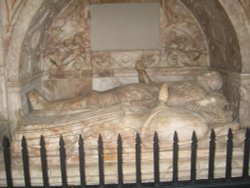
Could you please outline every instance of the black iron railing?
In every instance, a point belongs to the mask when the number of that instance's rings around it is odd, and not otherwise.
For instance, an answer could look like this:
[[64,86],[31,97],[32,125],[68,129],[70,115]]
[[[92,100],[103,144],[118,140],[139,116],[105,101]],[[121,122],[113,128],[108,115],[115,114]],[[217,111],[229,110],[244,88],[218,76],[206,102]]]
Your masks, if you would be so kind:
[[[244,145],[242,176],[238,177],[232,177],[233,138],[232,130],[229,128],[227,140],[225,177],[223,178],[215,178],[214,172],[215,168],[214,166],[215,162],[216,145],[215,141],[216,137],[215,133],[212,129],[210,137],[208,163],[208,175],[207,179],[197,179],[197,172],[196,168],[197,156],[197,139],[195,131],[192,136],[190,163],[190,180],[180,181],[178,176],[179,144],[177,133],[174,134],[173,145],[173,157],[172,164],[173,168],[172,173],[172,181],[166,182],[162,182],[160,178],[159,157],[160,150],[159,149],[159,141],[157,133],[154,133],[153,154],[154,177],[151,183],[146,183],[142,181],[141,165],[143,164],[143,160],[141,158],[141,139],[139,134],[136,135],[135,146],[135,159],[136,179],[135,183],[124,183],[123,174],[123,148],[121,135],[118,135],[117,144],[117,184],[105,184],[105,175],[103,145],[101,134],[98,139],[98,155],[99,181],[98,185],[87,185],[86,181],[84,141],[81,135],[79,138],[79,172],[80,186],[72,186],[68,184],[67,179],[66,151],[63,136],[60,137],[59,144],[61,179],[62,185],[57,187],[80,187],[84,188],[91,187],[98,187],[102,188],[107,187],[116,187],[120,188],[125,187],[138,187],[142,188],[151,187],[161,187],[165,188],[170,187],[250,187],[249,166],[250,132],[248,128],[246,131]],[[21,187],[19,186],[14,186],[13,181],[10,144],[9,140],[6,136],[3,141],[3,148],[7,187]],[[41,135],[40,142],[40,154],[43,185],[42,187],[55,187],[57,186],[50,186],[48,171],[46,148],[45,138]],[[30,173],[29,154],[25,136],[22,139],[22,162],[23,160],[24,187],[32,187]]]

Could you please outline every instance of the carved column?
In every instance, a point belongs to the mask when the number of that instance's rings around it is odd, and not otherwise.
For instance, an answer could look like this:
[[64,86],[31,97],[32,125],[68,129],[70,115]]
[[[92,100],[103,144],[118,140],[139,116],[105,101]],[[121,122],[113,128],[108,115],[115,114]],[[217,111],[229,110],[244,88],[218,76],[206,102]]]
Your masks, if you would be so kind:
[[241,94],[240,107],[240,120],[242,127],[250,127],[250,94],[249,96],[250,90],[250,73],[244,73],[246,74],[241,74],[241,85],[240,90]]
[[12,133],[14,129],[15,129],[17,121],[18,120],[17,117],[18,110],[22,108],[21,102],[20,91],[20,83],[18,82],[7,82],[7,94],[8,98],[7,99],[8,107],[8,111],[9,119],[11,124],[10,125],[10,130]]

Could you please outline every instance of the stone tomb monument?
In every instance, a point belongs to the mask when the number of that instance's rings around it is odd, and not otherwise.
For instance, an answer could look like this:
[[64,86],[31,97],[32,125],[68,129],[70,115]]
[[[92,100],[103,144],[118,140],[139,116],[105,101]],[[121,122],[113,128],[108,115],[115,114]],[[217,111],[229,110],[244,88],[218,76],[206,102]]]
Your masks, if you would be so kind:
[[11,146],[13,158],[13,171],[15,178],[15,182],[18,186],[23,183],[21,165],[21,150],[20,145],[23,135],[27,140],[31,167],[32,185],[39,185],[42,181],[39,144],[40,135],[44,136],[47,149],[50,184],[55,185],[60,184],[59,142],[60,134],[65,139],[66,157],[69,184],[79,184],[78,140],[80,133],[84,139],[85,146],[86,180],[88,184],[98,184],[98,166],[97,145],[98,135],[102,135],[104,145],[105,183],[117,183],[116,151],[118,134],[122,136],[124,164],[124,182],[135,182],[135,137],[137,132],[141,135],[142,147],[142,181],[153,181],[153,156],[152,151],[154,131],[158,133],[160,148],[160,172],[162,181],[171,179],[172,165],[172,148],[174,131],[178,133],[180,151],[179,174],[180,179],[189,179],[190,161],[190,146],[192,134],[195,130],[198,139],[197,166],[197,176],[201,178],[207,178],[209,137],[211,129],[215,129],[217,146],[215,168],[215,175],[222,178],[224,174],[227,135],[229,127],[233,130],[234,138],[233,176],[241,173],[242,162],[242,145],[245,131],[240,129],[239,124],[232,120],[232,113],[228,107],[228,103],[221,90],[223,82],[219,73],[212,71],[203,74],[193,81],[165,83],[154,83],[147,74],[143,62],[138,62],[136,66],[139,76],[140,83],[124,85],[110,90],[101,92],[93,91],[82,97],[67,100],[55,101],[50,101],[42,96],[34,89],[27,94],[32,110],[30,114],[20,117],[18,128],[14,132]]

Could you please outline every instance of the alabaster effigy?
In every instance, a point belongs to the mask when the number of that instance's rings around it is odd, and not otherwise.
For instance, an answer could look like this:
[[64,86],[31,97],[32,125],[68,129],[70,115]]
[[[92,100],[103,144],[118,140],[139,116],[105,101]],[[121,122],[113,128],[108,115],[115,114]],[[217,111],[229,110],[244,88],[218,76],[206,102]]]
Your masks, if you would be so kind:
[[[120,133],[122,140],[124,162],[124,181],[129,182],[135,181],[135,137],[138,132],[141,138],[142,174],[143,181],[153,181],[153,136],[157,131],[160,145],[160,168],[162,180],[170,180],[172,169],[172,154],[173,134],[177,132],[180,146],[179,175],[180,179],[189,178],[190,168],[190,150],[191,138],[194,130],[198,139],[198,149],[197,176],[203,178],[207,176],[208,161],[208,146],[211,129],[215,130],[217,149],[215,169],[215,176],[224,176],[227,134],[230,127],[233,131],[234,143],[233,173],[240,173],[242,157],[242,144],[244,140],[244,130],[240,130],[239,124],[232,120],[232,113],[228,107],[228,102],[220,90],[223,84],[221,76],[216,72],[208,72],[201,75],[194,81],[166,83],[153,83],[145,71],[142,63],[139,62],[136,67],[139,75],[140,83],[125,85],[103,92],[93,91],[84,96],[73,99],[58,101],[50,101],[42,96],[34,89],[27,94],[32,108],[32,112],[20,118],[18,128],[14,131],[11,147],[13,158],[13,166],[15,177],[22,177],[20,144],[23,136],[27,139],[31,168],[31,176],[35,177],[33,184],[41,183],[40,149],[39,143],[41,134],[45,138],[50,179],[52,184],[60,184],[59,139],[62,134],[65,143],[69,182],[73,184],[79,184],[79,169],[78,140],[80,134],[84,139],[85,157],[86,181],[90,184],[98,184],[98,167],[97,142],[99,135],[102,135],[104,152],[105,179],[107,183],[117,183],[117,137]],[[15,178],[16,184],[23,184],[21,179]]]

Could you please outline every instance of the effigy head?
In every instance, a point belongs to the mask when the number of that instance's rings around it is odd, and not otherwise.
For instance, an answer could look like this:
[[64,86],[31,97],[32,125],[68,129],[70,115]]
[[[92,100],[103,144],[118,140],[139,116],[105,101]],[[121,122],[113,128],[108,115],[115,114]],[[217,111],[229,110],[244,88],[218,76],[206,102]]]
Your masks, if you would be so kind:
[[198,76],[197,80],[200,85],[206,89],[206,91],[218,91],[222,88],[223,84],[223,80],[221,76],[218,72],[214,71],[209,71],[211,72],[207,72],[199,76]]

